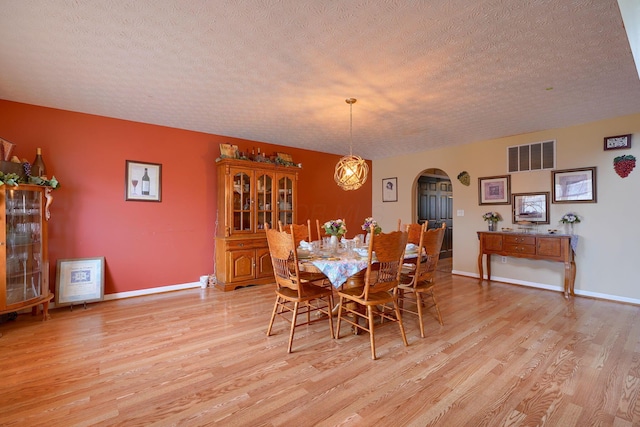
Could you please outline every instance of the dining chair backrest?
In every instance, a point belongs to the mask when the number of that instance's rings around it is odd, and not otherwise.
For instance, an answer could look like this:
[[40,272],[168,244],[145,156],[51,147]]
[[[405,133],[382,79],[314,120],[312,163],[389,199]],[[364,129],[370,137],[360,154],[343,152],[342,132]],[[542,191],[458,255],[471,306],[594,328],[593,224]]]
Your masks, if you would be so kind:
[[316,220],[316,224],[317,236],[317,240],[321,241],[323,236],[323,235],[321,232],[321,227],[320,222],[317,218]]
[[426,220],[423,224],[415,223],[406,224],[405,229],[408,234],[408,238],[407,242],[415,245],[419,245],[422,232],[427,229],[428,223]]
[[289,233],[272,229],[267,229],[266,233],[269,250],[273,268],[276,284],[279,288],[284,287],[292,289],[301,292],[300,277],[296,248],[294,244],[293,232],[291,228]]
[[370,233],[368,252],[368,266],[365,275],[365,285],[363,291],[363,297],[366,300],[371,292],[389,291],[397,287],[400,281],[400,277],[407,240],[407,232],[395,231],[388,233],[384,233],[374,234],[373,226]]
[[281,221],[278,220],[279,230],[284,232],[291,233],[294,237],[294,242],[296,249],[302,240],[310,242],[312,241],[311,232],[311,227],[310,220],[307,220],[307,224],[297,224],[283,225]]
[[416,267],[413,276],[412,284],[414,287],[419,283],[431,280],[436,269],[438,262],[446,228],[446,224],[443,223],[442,227],[431,229],[425,229],[421,234],[418,252],[419,256],[416,262]]

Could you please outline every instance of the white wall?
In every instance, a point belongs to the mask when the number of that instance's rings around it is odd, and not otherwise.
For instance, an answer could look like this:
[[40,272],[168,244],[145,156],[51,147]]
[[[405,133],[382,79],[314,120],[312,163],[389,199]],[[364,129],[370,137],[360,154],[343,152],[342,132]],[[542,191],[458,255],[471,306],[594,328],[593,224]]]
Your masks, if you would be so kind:
[[[453,273],[478,277],[478,246],[477,231],[488,229],[481,215],[490,210],[499,211],[504,219],[498,227],[512,227],[511,205],[478,205],[478,177],[507,175],[506,147],[556,139],[556,169],[564,169],[597,166],[597,203],[550,204],[550,225],[539,227],[562,229],[559,219],[566,212],[573,211],[581,216],[582,222],[576,225],[579,242],[576,255],[577,273],[575,288],[577,294],[640,304],[640,163],[627,178],[620,178],[613,169],[613,157],[630,154],[640,158],[640,113],[568,128],[549,130],[374,161],[372,177],[374,181],[373,214],[384,230],[396,229],[398,217],[405,223],[413,220],[415,183],[423,170],[430,168],[440,168],[448,174],[453,184],[454,204]],[[531,286],[562,290],[565,265],[561,263],[510,258],[505,265],[494,259],[492,265],[492,279]],[[550,170],[511,174],[511,193],[540,192],[552,192]],[[603,151],[603,137],[633,133],[631,149]],[[398,202],[381,202],[381,179],[389,177],[398,177]],[[465,169],[471,176],[471,185],[465,186],[457,180],[457,175]],[[464,210],[464,216],[455,216],[458,210]]]

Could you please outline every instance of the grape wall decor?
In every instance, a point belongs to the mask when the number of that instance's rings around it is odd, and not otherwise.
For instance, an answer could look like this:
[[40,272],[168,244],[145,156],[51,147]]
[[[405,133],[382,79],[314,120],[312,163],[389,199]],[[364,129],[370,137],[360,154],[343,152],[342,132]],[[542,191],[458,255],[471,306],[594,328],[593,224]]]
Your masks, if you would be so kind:
[[625,155],[619,156],[614,158],[614,169],[619,176],[623,178],[627,177],[635,167],[636,163],[636,157],[632,155]]
[[468,186],[470,185],[470,176],[468,172],[466,171],[461,171],[463,172],[459,173],[457,177],[458,179],[463,185]]

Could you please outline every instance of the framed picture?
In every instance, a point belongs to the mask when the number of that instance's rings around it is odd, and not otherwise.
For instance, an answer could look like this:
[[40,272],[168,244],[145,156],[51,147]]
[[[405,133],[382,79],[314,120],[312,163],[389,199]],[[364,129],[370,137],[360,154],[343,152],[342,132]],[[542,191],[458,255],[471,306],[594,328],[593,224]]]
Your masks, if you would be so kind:
[[3,160],[9,162],[11,158],[14,147],[15,149],[15,144],[12,143],[2,138],[0,138],[0,143],[2,146],[2,152],[4,153],[4,157],[0,158],[0,160]]
[[631,148],[631,133],[626,135],[621,135],[606,137],[604,139],[604,150],[627,149]]
[[502,204],[511,204],[510,175],[506,175],[504,176],[482,177],[478,179],[479,188],[478,192],[479,196],[479,205],[489,205],[493,204],[497,205]]
[[237,158],[238,156],[238,147],[237,145],[227,144],[222,143],[221,145],[220,143],[220,154],[222,158]]
[[134,161],[126,160],[125,187],[125,201],[146,201],[161,202],[161,164]]
[[571,169],[552,171],[553,203],[596,203],[597,200],[596,195],[596,167],[587,167],[589,168]]
[[398,198],[397,187],[397,176],[392,178],[388,178],[382,179],[382,202],[397,202]]
[[102,301],[104,296],[104,257],[71,259],[58,260],[57,265],[56,285],[55,300],[56,306],[79,304],[98,301]]
[[537,193],[514,193],[512,202],[513,208],[513,223],[526,223],[549,224],[549,192],[541,192]]

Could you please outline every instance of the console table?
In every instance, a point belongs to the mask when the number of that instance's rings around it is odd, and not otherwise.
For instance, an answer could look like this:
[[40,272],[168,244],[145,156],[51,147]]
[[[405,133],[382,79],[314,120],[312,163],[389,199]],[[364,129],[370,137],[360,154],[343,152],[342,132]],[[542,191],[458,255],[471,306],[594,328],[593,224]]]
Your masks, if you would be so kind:
[[576,269],[574,258],[574,248],[571,243],[573,238],[575,243],[576,236],[564,234],[538,234],[511,232],[489,232],[477,231],[480,246],[478,260],[478,265],[481,283],[483,279],[483,255],[486,255],[487,273],[487,281],[491,276],[491,255],[495,255],[562,262],[565,266],[564,281],[564,294],[567,298],[571,295],[575,295],[574,288]]

